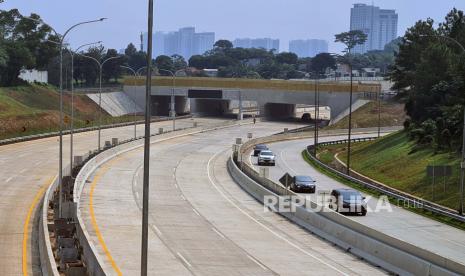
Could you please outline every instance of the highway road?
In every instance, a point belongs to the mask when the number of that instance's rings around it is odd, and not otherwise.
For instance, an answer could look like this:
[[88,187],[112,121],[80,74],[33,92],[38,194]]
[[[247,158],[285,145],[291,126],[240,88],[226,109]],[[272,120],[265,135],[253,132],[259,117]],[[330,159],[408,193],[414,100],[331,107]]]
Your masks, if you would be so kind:
[[[465,264],[465,232],[455,228],[424,217],[413,213],[393,205],[392,213],[385,210],[378,212],[369,212],[366,217],[358,216],[351,216],[350,218],[358,222],[385,233],[455,261],[459,263]],[[347,187],[342,184],[324,175],[316,170],[303,160],[301,153],[309,144],[313,144],[313,139],[308,140],[300,140],[274,143],[267,146],[277,155],[277,160],[276,167],[270,167],[270,178],[277,182],[284,173],[288,172],[292,175],[310,175],[316,180],[317,186],[317,191],[330,191],[335,188],[342,188]],[[346,139],[345,135],[344,137],[328,137],[319,139],[322,142],[332,140]],[[370,208],[375,209],[377,202],[376,198],[368,201]],[[256,166],[256,158],[250,158],[251,162]],[[302,194],[305,196],[315,199],[315,195]],[[354,138],[370,136],[368,135],[356,135]]]
[[[149,272],[153,275],[333,275],[378,275],[386,273],[310,233],[272,212],[265,212],[264,208],[234,182],[227,171],[226,162],[231,153],[231,147],[236,137],[245,138],[250,131],[256,136],[264,136],[281,131],[285,127],[296,127],[288,124],[267,122],[181,137],[152,144],[151,165],[149,259]],[[138,275],[140,271],[142,173],[143,152],[140,148],[118,156],[100,167],[91,177],[81,196],[81,212],[90,235],[109,275]]]
[[[0,272],[1,276],[31,275],[39,272],[36,232],[31,230],[37,227],[37,206],[42,194],[57,174],[58,162],[58,137],[9,145],[0,147]],[[96,132],[88,132],[75,135],[75,153],[81,155],[97,148],[97,137]],[[132,138],[134,131],[133,125],[114,129],[102,130],[102,141],[109,140],[114,136],[122,140]],[[225,120],[196,118],[195,121],[202,125],[216,124]],[[159,127],[163,127],[168,130],[173,124],[170,121],[152,124],[153,132],[157,132]],[[69,160],[69,139],[65,136],[64,143],[65,165]],[[192,119],[186,119],[177,121],[177,127],[185,127],[192,126]],[[143,135],[144,126],[138,126],[138,135]]]

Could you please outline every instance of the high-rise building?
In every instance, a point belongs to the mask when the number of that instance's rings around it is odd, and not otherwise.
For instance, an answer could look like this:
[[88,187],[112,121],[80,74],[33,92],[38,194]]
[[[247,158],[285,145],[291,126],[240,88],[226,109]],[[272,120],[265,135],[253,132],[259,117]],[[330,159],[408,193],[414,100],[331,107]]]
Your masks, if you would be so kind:
[[[186,27],[174,32],[156,32],[153,37],[153,46],[154,56],[165,55],[171,56],[176,54],[182,56],[187,60],[194,55],[203,54],[207,51],[212,49],[215,42],[215,33],[213,32],[196,33],[194,27]],[[144,50],[147,50],[147,33],[145,33],[143,38]]]
[[328,51],[328,42],[324,40],[314,39],[310,39],[308,40],[293,40],[289,42],[289,51],[296,54],[300,57],[313,57],[321,53],[327,53]]
[[262,48],[268,50],[275,50],[279,53],[280,43],[279,39],[263,38],[254,39],[246,38],[241,38],[239,39],[235,39],[233,42],[234,47],[247,48]]
[[213,45],[215,44],[215,33],[213,32],[205,32],[201,33],[196,33],[194,36],[194,54],[197,55],[201,55],[210,50],[213,49]]
[[362,54],[374,50],[383,50],[386,44],[397,38],[398,15],[395,10],[386,10],[372,5],[360,4],[354,4],[354,6],[351,10],[350,30],[360,30],[367,34],[367,41],[362,45],[357,45],[353,50],[353,52]]

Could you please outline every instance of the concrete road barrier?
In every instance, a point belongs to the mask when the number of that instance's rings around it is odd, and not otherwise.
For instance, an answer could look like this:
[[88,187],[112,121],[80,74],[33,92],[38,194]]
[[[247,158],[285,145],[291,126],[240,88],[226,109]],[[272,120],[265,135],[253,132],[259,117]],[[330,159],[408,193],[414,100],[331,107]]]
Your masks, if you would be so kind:
[[[465,266],[436,254],[368,227],[340,214],[328,209],[316,208],[321,211],[310,210],[304,207],[296,206],[296,212],[279,213],[283,216],[325,239],[358,256],[393,273],[404,275],[465,275]],[[268,179],[260,177],[259,173],[245,162],[241,162],[244,154],[248,153],[253,146],[257,144],[268,143],[308,137],[304,134],[295,133],[293,134],[281,134],[252,140],[242,145],[238,157],[241,169],[235,163],[232,156],[228,162],[228,170],[239,185],[256,199],[263,203],[265,195],[279,197],[287,195],[299,196],[283,186]],[[304,199],[311,208],[318,207],[316,203]],[[326,133],[321,136],[330,136],[335,135]]]

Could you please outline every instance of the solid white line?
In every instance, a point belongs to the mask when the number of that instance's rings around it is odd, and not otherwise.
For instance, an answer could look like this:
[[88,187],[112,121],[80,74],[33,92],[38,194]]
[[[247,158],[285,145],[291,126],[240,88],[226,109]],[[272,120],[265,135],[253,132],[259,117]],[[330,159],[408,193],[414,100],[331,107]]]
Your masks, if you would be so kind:
[[196,215],[200,217],[201,215],[200,214],[197,210],[193,209],[192,209]]
[[183,256],[184,255],[181,255],[178,251],[177,254],[179,257],[180,258],[181,258],[184,263],[186,263],[189,267],[193,267],[192,266]]
[[184,201],[186,201],[186,198],[182,195],[180,195],[181,199]]
[[175,182],[174,184],[175,188],[179,190],[179,188],[177,184]]
[[248,258],[258,265],[264,270],[266,270],[268,269],[264,266],[254,258],[252,256],[248,255],[247,256]]
[[214,228],[212,226],[212,230],[220,236],[221,238],[226,239],[224,235]]
[[159,230],[159,228],[154,225],[153,226],[155,230],[159,236],[162,236],[162,232]]
[[216,157],[223,152],[220,151],[214,155],[210,158],[207,164],[207,175],[210,182],[219,193],[224,198],[232,205],[242,213],[250,219],[271,233],[278,238],[284,241],[296,249],[318,261],[323,264],[336,271],[344,275],[349,275],[323,260],[312,254],[303,249],[294,243],[290,241],[283,236],[274,231],[250,215],[242,209],[228,197],[223,193],[215,183],[212,178],[210,173],[210,169],[212,160],[216,158]]
[[6,183],[10,182],[13,178],[14,177],[11,177],[7,179],[6,182]]

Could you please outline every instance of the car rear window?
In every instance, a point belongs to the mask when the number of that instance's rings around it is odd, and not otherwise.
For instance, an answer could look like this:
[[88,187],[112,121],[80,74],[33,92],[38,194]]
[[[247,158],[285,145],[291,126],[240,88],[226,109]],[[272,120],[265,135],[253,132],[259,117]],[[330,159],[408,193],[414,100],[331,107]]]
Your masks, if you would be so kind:
[[313,182],[313,179],[311,177],[307,176],[296,176],[296,181],[305,182]]

